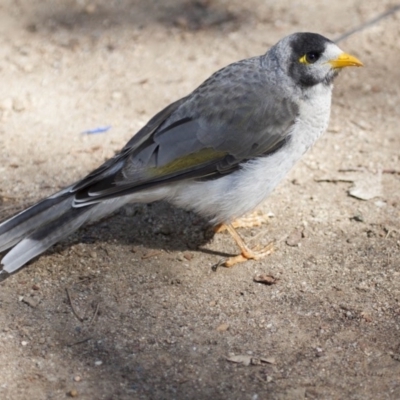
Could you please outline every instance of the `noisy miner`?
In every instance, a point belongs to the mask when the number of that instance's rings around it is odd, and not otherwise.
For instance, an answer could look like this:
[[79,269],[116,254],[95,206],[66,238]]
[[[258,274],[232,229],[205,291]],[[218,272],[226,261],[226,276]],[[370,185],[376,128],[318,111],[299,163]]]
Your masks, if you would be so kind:
[[286,174],[327,128],[331,105],[332,82],[343,67],[363,65],[357,58],[345,53],[329,39],[314,33],[294,33],[282,39],[265,54],[233,63],[215,73],[189,95],[171,104],[154,116],[122,149],[119,153],[81,180],[30,207],[0,224],[0,251],[10,250],[1,261],[0,281],[15,272],[32,259],[85,224],[108,215],[128,202],[143,203],[165,200],[177,206],[197,213],[215,225],[225,224],[240,248],[242,259],[258,259],[270,253],[265,248],[257,251],[248,247],[232,226],[232,221],[249,212],[264,201]]

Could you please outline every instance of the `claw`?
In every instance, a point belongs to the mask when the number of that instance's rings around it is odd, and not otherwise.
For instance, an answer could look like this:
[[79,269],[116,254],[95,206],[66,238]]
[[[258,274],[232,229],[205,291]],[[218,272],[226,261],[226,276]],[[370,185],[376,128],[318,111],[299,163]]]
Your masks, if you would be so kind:
[[223,266],[229,268],[239,263],[246,261],[250,259],[258,260],[265,257],[269,255],[273,252],[273,243],[270,243],[266,246],[262,248],[260,244],[256,245],[253,249],[249,248],[231,224],[224,225],[224,227],[231,235],[240,249],[241,250],[241,254],[229,258],[225,260],[222,260],[212,267],[215,272],[219,266]]

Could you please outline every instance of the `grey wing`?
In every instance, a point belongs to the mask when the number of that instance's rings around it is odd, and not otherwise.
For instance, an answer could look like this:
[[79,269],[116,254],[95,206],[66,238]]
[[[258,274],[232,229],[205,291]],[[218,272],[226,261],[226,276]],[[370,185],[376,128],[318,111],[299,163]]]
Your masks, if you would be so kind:
[[[236,170],[242,161],[269,154],[286,141],[297,116],[297,106],[274,85],[264,78],[254,58],[228,66],[214,75],[189,96],[172,104],[151,120],[147,126],[129,141],[120,153],[78,184],[73,189],[76,193],[74,206],[83,206],[106,199],[127,194],[153,186],[190,178],[210,178]],[[229,75],[230,79],[224,79],[224,74]]]
[[185,102],[187,97],[185,97],[172,103],[152,117],[147,124],[134,135],[126,144],[121,151],[112,158],[108,160],[98,168],[90,173],[84,178],[73,185],[71,191],[76,192],[97,182],[113,173],[114,170],[118,171],[128,153],[130,153],[141,146],[170,116],[179,106]]

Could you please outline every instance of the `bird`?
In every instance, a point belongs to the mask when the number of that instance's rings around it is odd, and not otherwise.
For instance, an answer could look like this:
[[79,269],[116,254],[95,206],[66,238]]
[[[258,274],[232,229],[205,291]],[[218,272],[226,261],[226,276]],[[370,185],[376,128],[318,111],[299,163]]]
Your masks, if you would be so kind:
[[284,37],[263,54],[232,63],[214,73],[190,94],[172,103],[159,112],[127,142],[120,152],[83,178],[0,223],[0,252],[8,251],[1,260],[0,281],[5,280],[31,260],[87,223],[96,221],[114,212],[127,203],[148,203],[163,200],[183,209],[193,211],[215,226],[223,224],[239,246],[241,259],[258,259],[266,255],[269,251],[249,248],[231,224],[234,220],[252,211],[264,201],[295,164],[327,128],[330,115],[333,82],[342,68],[363,65],[358,58],[342,51],[334,42],[317,33],[297,32]]

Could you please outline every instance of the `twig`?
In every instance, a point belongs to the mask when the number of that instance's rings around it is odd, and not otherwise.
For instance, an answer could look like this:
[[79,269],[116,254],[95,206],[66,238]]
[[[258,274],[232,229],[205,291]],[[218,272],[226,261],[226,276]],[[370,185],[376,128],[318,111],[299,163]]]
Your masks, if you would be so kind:
[[82,322],[85,320],[81,317],[80,317],[75,308],[72,301],[68,288],[67,287],[65,288],[68,299],[73,313],[77,319],[81,322]]
[[99,309],[99,307],[100,303],[97,303],[95,311],[93,317],[92,317],[90,322],[89,325],[92,325],[93,321],[94,321],[98,313]]
[[155,251],[150,251],[150,252],[146,254],[141,257],[142,260],[148,259],[152,257],[154,257],[163,253],[162,252],[161,250],[153,250]]
[[362,167],[354,167],[352,168],[342,168],[337,171],[341,173],[352,172],[366,172],[366,168]]
[[67,344],[67,347],[70,347],[84,343],[92,339],[93,338],[89,337],[87,338],[82,340],[69,344]]
[[386,18],[398,11],[400,10],[400,4],[399,4],[395,6],[394,6],[385,12],[382,13],[376,17],[346,32],[337,38],[334,42],[338,43],[339,42],[347,38],[355,33],[365,29]]
[[389,237],[392,232],[396,232],[397,234],[398,230],[394,229],[388,229],[388,231],[385,237],[385,239],[389,238]]

